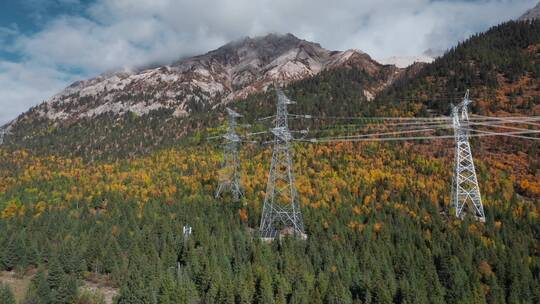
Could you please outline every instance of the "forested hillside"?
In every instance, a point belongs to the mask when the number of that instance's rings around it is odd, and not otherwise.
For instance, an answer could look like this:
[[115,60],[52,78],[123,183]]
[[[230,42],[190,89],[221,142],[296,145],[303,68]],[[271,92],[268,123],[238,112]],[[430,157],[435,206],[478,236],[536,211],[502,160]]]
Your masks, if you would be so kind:
[[[68,156],[82,157],[87,160],[113,160],[119,157],[132,157],[186,142],[193,143],[193,136],[197,137],[206,136],[224,123],[225,104],[211,110],[204,106],[187,117],[179,118],[171,115],[172,110],[156,110],[144,116],[133,114],[121,116],[110,114],[103,114],[95,118],[86,118],[69,125],[57,126],[51,121],[44,119],[21,123],[7,136],[6,141],[11,148],[29,149],[41,154],[58,154]],[[299,105],[297,111],[310,114],[338,116],[343,115],[347,116],[368,115],[376,112],[376,103],[368,102],[363,92],[365,86],[372,85],[375,80],[365,72],[354,68],[333,70],[324,72],[315,77],[295,83],[288,88],[288,93],[298,101]],[[235,102],[233,106],[247,115],[247,121],[255,123],[257,118],[273,114],[275,110],[275,96],[273,90],[266,93],[255,94],[243,100]]]
[[[268,145],[249,144],[242,147],[242,177],[246,197],[238,203],[213,198],[222,155],[219,142],[206,139],[222,132],[222,107],[206,114],[202,111],[188,120],[171,120],[164,124],[158,111],[147,116],[121,118],[103,116],[91,122],[60,129],[44,124],[40,134],[24,134],[38,130],[32,126],[18,128],[0,152],[0,270],[34,275],[23,303],[73,303],[81,281],[96,277],[119,290],[118,303],[516,303],[540,303],[540,145],[521,139],[475,139],[471,142],[487,217],[485,224],[470,218],[458,220],[448,212],[453,158],[453,140],[383,143],[295,144],[294,166],[308,240],[288,238],[270,243],[260,242],[257,233],[271,155]],[[464,90],[470,87],[475,103],[471,112],[482,114],[528,114],[538,111],[540,22],[517,23],[509,22],[467,40],[441,58],[406,76],[369,102],[362,91],[374,79],[364,71],[349,67],[328,71],[288,86],[285,92],[298,103],[290,106],[290,112],[319,116],[422,116],[448,114],[449,103],[458,102]],[[268,92],[229,104],[245,116],[241,123],[250,123],[251,131],[261,131],[269,126],[258,119],[275,113],[275,94]],[[335,121],[291,120],[291,128],[323,129],[332,127]],[[185,224],[193,227],[192,235],[185,239],[181,231]],[[355,123],[344,119],[342,125]],[[36,140],[22,140],[25,135]]]
[[443,56],[421,70],[416,77],[407,78],[397,82],[387,90],[379,96],[379,101],[397,104],[402,110],[415,112],[418,102],[441,113],[448,113],[450,104],[462,95],[466,89],[471,89],[474,99],[473,110],[479,114],[485,114],[503,112],[513,113],[540,114],[539,80],[540,72],[540,20],[528,22],[508,22],[492,28],[484,33],[478,34],[452,48]]
[[[247,197],[239,204],[213,199],[216,182],[214,173],[219,164],[219,150],[204,147],[164,151],[141,159],[88,166],[82,160],[51,157],[42,158],[23,152],[12,155],[3,153],[4,169],[19,168],[13,178],[4,177],[1,201],[5,202],[0,223],[3,234],[0,247],[3,268],[19,270],[59,263],[71,280],[90,276],[92,272],[108,274],[111,284],[121,287],[120,303],[138,303],[128,299],[138,298],[144,303],[174,303],[198,299],[205,303],[393,303],[500,303],[505,299],[509,302],[535,303],[539,298],[538,224],[540,212],[538,199],[528,199],[518,193],[527,193],[539,197],[539,182],[516,181],[510,170],[495,159],[477,161],[488,221],[484,224],[467,220],[461,221],[442,213],[448,206],[451,165],[451,159],[445,146],[414,145],[344,144],[340,145],[297,147],[296,168],[308,241],[290,239],[281,243],[265,244],[252,237],[258,226],[270,155],[268,150],[248,149],[243,152],[244,183]],[[48,296],[55,289],[35,278],[29,298]],[[184,241],[181,231],[185,224],[193,226],[193,236]],[[428,149],[441,155],[430,157],[417,154]],[[181,267],[177,275],[177,261]]]

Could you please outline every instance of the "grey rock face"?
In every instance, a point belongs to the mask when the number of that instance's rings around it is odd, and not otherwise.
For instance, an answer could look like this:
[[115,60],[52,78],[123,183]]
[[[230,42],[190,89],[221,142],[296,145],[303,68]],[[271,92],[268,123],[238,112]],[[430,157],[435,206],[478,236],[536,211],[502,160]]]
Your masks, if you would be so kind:
[[539,19],[540,17],[540,1],[535,7],[530,9],[517,20],[523,21],[528,20]]

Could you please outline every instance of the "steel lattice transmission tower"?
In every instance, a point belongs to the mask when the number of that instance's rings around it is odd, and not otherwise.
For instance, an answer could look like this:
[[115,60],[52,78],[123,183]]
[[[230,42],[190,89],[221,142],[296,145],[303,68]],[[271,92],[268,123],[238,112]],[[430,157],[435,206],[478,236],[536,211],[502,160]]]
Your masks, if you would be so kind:
[[476,173],[472,154],[469,142],[469,129],[468,106],[471,102],[468,89],[462,102],[458,105],[452,107],[453,124],[455,139],[455,164],[452,189],[452,206],[455,210],[455,216],[462,219],[466,212],[470,212],[479,220],[485,222],[485,216]]
[[237,133],[237,129],[238,125],[236,119],[243,116],[229,108],[226,108],[229,118],[227,132],[223,137],[226,141],[224,148],[224,156],[223,164],[219,176],[219,184],[214,197],[219,198],[225,190],[230,190],[234,201],[239,201],[243,193],[241,189],[240,181],[239,147],[241,140],[240,136]]
[[282,231],[287,232],[305,238],[303,221],[298,198],[298,194],[295,185],[295,180],[292,161],[292,154],[290,142],[293,138],[289,130],[287,105],[293,104],[280,89],[276,89],[277,95],[277,113],[275,121],[275,127],[270,131],[274,134],[273,147],[273,152],[261,219],[260,234],[263,239],[270,240],[280,235]]
[[7,133],[7,131],[6,130],[2,128],[1,130],[0,128],[0,145],[3,145],[4,141],[4,138]]

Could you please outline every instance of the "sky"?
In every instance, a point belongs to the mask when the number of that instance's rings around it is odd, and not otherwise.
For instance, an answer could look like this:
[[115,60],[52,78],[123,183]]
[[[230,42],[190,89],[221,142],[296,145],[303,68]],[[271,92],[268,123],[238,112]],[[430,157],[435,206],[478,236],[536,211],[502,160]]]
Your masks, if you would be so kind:
[[90,78],[106,72],[128,70],[147,65],[168,63],[183,57],[204,53],[228,42],[247,36],[258,36],[270,33],[291,33],[300,38],[320,43],[325,48],[334,50],[359,49],[378,59],[394,56],[414,56],[423,54],[428,49],[445,50],[473,34],[505,21],[516,18],[535,5],[537,0],[231,0],[0,0],[0,124],[6,123],[31,107],[45,101],[68,85],[78,80]]

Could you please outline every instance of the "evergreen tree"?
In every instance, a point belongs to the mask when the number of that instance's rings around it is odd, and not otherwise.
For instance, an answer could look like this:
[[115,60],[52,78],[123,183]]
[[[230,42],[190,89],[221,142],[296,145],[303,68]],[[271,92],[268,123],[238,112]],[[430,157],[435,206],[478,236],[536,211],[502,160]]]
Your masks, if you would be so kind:
[[64,275],[60,287],[52,292],[53,303],[64,304],[71,304],[75,298],[77,293],[77,282],[75,277]]
[[143,257],[140,251],[136,249],[133,253],[135,254],[134,258],[129,267],[127,278],[120,290],[120,294],[117,300],[117,304],[154,304],[157,299],[156,294],[152,288],[152,285],[148,281],[148,275],[146,271],[149,267],[142,261]]
[[199,303],[200,299],[196,286],[193,281],[190,277],[184,274],[179,279],[179,285],[180,295],[183,300],[188,304],[194,304]]
[[158,295],[158,302],[161,304],[171,304],[178,303],[180,295],[178,293],[175,280],[171,275],[167,275],[163,278],[162,278]]
[[306,289],[306,286],[300,282],[297,281],[294,286],[292,290],[292,293],[290,303],[293,304],[306,304],[313,303],[310,299],[310,295]]
[[255,290],[255,287],[253,282],[253,278],[250,269],[242,269],[237,281],[236,299],[239,304],[249,304],[253,303],[253,298]]
[[15,298],[13,293],[10,288],[9,285],[5,284],[0,284],[0,303],[5,304],[16,304]]
[[256,292],[256,303],[259,304],[273,304],[274,300],[272,284],[271,280],[269,276],[266,272],[263,271],[260,275],[257,283]]
[[336,273],[332,273],[330,277],[330,282],[325,299],[325,303],[334,304],[352,304],[352,297],[349,289],[345,287],[339,277]]
[[373,294],[373,296],[375,303],[386,304],[391,304],[393,301],[391,292],[389,290],[387,285],[382,281],[377,280],[375,283]]
[[56,290],[60,289],[63,285],[65,281],[65,274],[63,269],[58,259],[54,258],[53,258],[49,264],[48,267],[48,271],[47,278],[46,280],[48,285],[51,290]]
[[14,238],[9,241],[4,253],[3,262],[5,269],[10,270],[14,269],[21,261],[24,255],[24,248],[19,244],[19,240],[16,238]]
[[30,304],[49,304],[52,300],[51,290],[48,284],[46,275],[43,269],[39,269],[38,271],[32,280],[24,302]]

